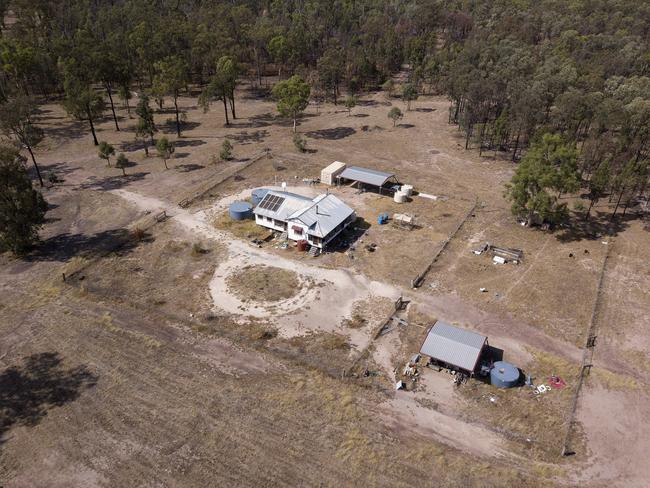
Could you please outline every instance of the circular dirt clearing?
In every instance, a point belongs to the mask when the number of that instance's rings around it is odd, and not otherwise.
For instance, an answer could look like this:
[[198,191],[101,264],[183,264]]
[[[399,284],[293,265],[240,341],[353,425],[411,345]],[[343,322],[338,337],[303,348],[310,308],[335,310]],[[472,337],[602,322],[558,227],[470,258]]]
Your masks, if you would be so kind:
[[278,301],[290,298],[296,295],[300,290],[300,282],[296,273],[292,271],[282,269],[263,265],[251,265],[243,268],[237,272],[232,274],[226,279],[226,283],[230,291],[243,301],[248,301],[267,302]]

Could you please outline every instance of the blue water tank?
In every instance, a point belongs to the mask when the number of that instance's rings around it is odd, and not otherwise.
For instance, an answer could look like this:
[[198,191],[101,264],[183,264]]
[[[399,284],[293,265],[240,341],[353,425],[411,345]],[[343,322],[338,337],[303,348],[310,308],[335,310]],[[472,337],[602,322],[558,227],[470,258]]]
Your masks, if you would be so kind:
[[270,190],[265,188],[259,188],[254,190],[253,190],[252,194],[251,199],[252,204],[254,207],[258,205]]
[[494,367],[491,369],[490,374],[491,384],[498,388],[510,388],[515,386],[519,383],[520,372],[517,367],[504,361],[499,361],[494,363]]
[[235,201],[230,205],[229,210],[230,217],[234,220],[244,220],[252,217],[252,206],[250,203],[242,201]]

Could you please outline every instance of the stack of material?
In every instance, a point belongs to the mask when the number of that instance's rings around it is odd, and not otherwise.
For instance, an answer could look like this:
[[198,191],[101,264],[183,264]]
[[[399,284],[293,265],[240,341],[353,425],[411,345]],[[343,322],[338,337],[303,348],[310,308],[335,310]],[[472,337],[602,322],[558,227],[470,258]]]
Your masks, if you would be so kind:
[[413,215],[397,213],[393,215],[393,221],[394,225],[401,227],[407,228],[410,230],[412,230],[415,224],[415,218]]
[[514,262],[516,264],[523,259],[523,251],[518,249],[499,247],[494,245],[490,245],[489,248],[494,255],[502,258],[505,260]]

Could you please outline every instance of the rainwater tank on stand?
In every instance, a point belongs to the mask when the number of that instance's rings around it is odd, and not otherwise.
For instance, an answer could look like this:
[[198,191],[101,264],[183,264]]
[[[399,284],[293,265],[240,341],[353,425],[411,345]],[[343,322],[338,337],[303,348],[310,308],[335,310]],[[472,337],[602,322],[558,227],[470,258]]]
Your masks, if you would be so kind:
[[231,204],[229,208],[229,212],[230,216],[233,220],[244,220],[250,218],[252,215],[252,206],[249,202],[237,201]]
[[504,361],[499,361],[494,363],[494,367],[490,370],[490,379],[492,385],[498,388],[511,388],[517,385],[519,381],[520,373],[519,369],[515,366]]
[[262,200],[270,190],[265,188],[259,188],[252,191],[251,200],[253,207],[256,207]]

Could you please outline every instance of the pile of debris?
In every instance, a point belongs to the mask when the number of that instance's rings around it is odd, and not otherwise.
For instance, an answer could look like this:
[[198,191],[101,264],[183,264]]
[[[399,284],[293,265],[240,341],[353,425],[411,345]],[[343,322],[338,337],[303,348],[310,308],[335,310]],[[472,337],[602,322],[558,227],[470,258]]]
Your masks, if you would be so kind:
[[[406,381],[411,380],[411,383],[416,383],[420,377],[420,373],[418,369],[418,363],[420,362],[421,356],[420,354],[415,354],[410,361],[406,363],[401,375],[403,379],[398,380],[396,384],[396,390],[401,390],[406,389]],[[398,372],[396,368],[395,372],[396,376]]]
[[538,396],[548,392],[552,391],[552,389],[561,389],[566,388],[567,384],[565,380],[558,376],[553,374],[549,378],[549,382],[550,386],[545,384],[535,385],[531,376],[530,375],[526,376],[525,385],[531,388],[535,396]]
[[486,242],[484,245],[472,251],[475,255],[480,255],[489,252],[493,255],[493,262],[496,264],[505,264],[509,262],[513,264],[519,264],[523,259],[523,251],[518,249],[502,247],[497,246]]

